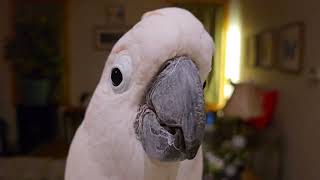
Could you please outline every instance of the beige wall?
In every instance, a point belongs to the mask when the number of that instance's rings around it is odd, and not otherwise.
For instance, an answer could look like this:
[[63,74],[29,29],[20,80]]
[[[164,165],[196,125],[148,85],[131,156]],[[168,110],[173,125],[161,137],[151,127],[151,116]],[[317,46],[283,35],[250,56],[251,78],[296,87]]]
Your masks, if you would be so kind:
[[[70,89],[71,103],[77,105],[80,94],[84,92],[92,92],[94,89],[99,79],[104,66],[105,61],[108,55],[108,52],[99,51],[95,49],[93,32],[96,25],[97,26],[106,25],[107,18],[106,15],[106,8],[110,5],[110,1],[102,0],[84,0],[80,1],[76,0],[70,0],[69,5],[69,21],[68,28],[70,67],[70,84],[71,82]],[[165,6],[165,0],[154,0],[150,1],[146,0],[137,0],[133,1],[127,0],[122,0],[120,1],[115,1],[112,5],[123,4],[126,10],[126,24],[131,25],[135,24],[140,18],[143,13],[150,10]]]
[[[105,60],[108,56],[108,52],[98,51],[95,48],[93,38],[93,31],[95,26],[106,25],[106,8],[110,5],[110,1],[100,0],[83,0],[79,1],[75,0],[69,0],[68,9],[68,38],[69,44],[68,51],[70,66],[70,94],[72,104],[77,104],[79,97],[82,92],[92,92],[94,89],[100,77],[100,74],[104,66]],[[15,110],[12,101],[12,89],[11,80],[12,76],[10,72],[8,63],[4,60],[3,53],[4,40],[8,35],[10,31],[10,23],[9,0],[1,0],[0,10],[1,14],[0,19],[0,91],[0,116],[6,120],[9,126],[9,133],[8,137],[10,145],[14,147],[17,141]],[[152,0],[154,1],[142,0],[133,1],[125,0],[115,2],[125,6],[127,15],[126,18],[127,25],[132,25],[139,20],[140,16],[146,11],[166,6],[165,0]]]
[[1,82],[0,89],[0,117],[4,118],[4,119],[7,123],[9,127],[8,128],[9,132],[8,137],[9,144],[11,147],[15,146],[17,136],[16,135],[15,111],[12,102],[12,91],[11,78],[12,78],[11,74],[9,70],[9,66],[5,59],[4,58],[4,50],[3,52],[4,42],[5,38],[8,37],[10,30],[9,4],[9,0],[3,0],[2,2],[1,0],[0,10],[1,14],[0,19],[0,84]]
[[[243,64],[242,69],[242,80],[253,80],[266,87],[279,90],[280,94],[280,100],[274,119],[282,131],[284,140],[283,175],[284,180],[320,180],[320,139],[320,84],[311,83],[308,79],[306,73],[310,67],[320,66],[320,51],[319,47],[320,33],[320,1],[316,0],[284,0],[280,1],[276,0],[241,0],[242,25],[243,37],[245,38],[262,30],[270,28],[277,28],[284,24],[299,21],[303,21],[306,25],[305,53],[303,63],[303,70],[300,74],[294,75],[280,72],[276,70],[267,70],[255,68],[251,68]],[[245,54],[242,60],[245,61]]]

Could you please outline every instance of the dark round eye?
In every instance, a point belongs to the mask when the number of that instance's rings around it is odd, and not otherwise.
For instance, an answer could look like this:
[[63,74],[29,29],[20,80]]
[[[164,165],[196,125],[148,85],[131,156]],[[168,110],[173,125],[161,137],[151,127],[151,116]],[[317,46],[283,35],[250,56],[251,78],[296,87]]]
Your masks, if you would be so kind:
[[111,77],[112,83],[114,86],[119,86],[121,83],[123,79],[122,73],[121,72],[119,68],[113,68],[111,73]]
[[206,86],[206,80],[203,84],[203,90]]

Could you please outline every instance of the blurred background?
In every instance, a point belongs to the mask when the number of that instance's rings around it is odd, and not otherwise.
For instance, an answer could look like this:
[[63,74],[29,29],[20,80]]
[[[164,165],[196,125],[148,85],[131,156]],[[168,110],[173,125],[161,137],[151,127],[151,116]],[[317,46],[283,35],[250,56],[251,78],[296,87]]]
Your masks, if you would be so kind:
[[319,99],[320,65],[317,59],[320,55],[317,43],[320,31],[319,12],[320,2],[316,0],[267,0],[137,0],[133,1],[125,0],[115,1],[105,0],[1,0],[0,5],[0,174],[0,180],[14,179],[43,180],[62,180],[67,152],[75,131],[81,122],[87,105],[99,79],[109,52],[116,41],[138,21],[144,12],[164,7],[177,6],[190,10],[204,25],[215,41],[215,53],[212,65],[213,70],[208,77],[205,92],[207,119],[205,142],[204,179],[227,180],[320,180],[320,156],[319,129],[320,122]]

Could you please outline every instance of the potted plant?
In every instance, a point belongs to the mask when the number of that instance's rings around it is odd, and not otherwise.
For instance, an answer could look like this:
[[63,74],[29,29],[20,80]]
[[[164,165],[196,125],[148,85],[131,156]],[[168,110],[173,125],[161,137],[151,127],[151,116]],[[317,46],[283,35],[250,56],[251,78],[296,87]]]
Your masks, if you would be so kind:
[[60,47],[59,32],[54,23],[50,23],[47,17],[43,16],[38,18],[27,21],[20,21],[15,24],[15,36],[8,41],[6,47],[6,57],[12,64],[16,73],[18,94],[20,101],[19,103],[26,105],[44,105],[50,103],[54,95],[57,91],[57,88],[62,71],[62,64],[61,66],[62,59],[60,55]]

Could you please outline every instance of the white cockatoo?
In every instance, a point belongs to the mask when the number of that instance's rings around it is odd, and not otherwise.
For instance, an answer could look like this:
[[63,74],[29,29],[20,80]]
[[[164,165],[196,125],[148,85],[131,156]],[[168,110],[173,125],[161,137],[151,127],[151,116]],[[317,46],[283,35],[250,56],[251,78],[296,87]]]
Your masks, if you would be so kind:
[[139,22],[118,41],[113,48],[107,60],[100,80],[90,102],[83,121],[76,133],[69,151],[67,162],[65,180],[186,180],[199,180],[202,176],[202,151],[200,147],[204,134],[205,119],[203,89],[203,84],[211,68],[211,63],[213,52],[213,41],[200,22],[188,11],[178,8],[165,8],[145,13]]

